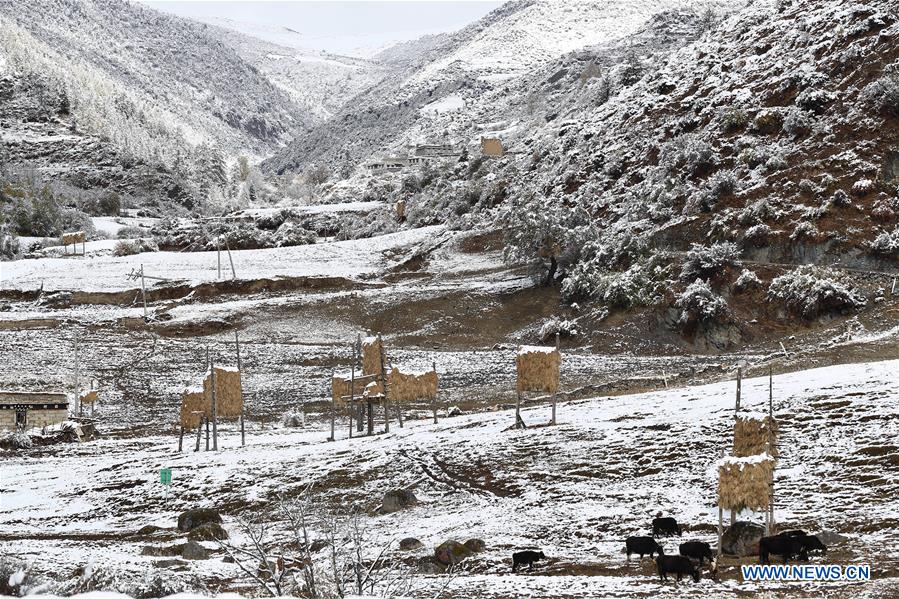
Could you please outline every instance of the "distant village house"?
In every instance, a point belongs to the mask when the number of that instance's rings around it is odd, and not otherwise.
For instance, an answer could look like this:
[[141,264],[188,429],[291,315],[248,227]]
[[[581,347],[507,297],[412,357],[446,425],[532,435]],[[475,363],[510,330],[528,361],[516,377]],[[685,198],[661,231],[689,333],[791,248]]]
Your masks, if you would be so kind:
[[0,430],[10,430],[36,428],[41,428],[66,421],[68,417],[68,401],[65,393],[24,392],[18,391],[0,391]]
[[501,140],[497,138],[493,138],[481,137],[481,151],[483,156],[502,156],[505,154],[505,150]]

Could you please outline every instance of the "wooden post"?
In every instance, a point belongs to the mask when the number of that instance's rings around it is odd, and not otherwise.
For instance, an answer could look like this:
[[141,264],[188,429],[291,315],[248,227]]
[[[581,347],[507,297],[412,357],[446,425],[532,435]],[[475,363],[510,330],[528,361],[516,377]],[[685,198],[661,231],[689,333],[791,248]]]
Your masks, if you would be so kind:
[[204,416],[203,421],[205,425],[205,450],[209,452],[210,446],[210,434],[209,419]]
[[197,426],[197,432],[196,441],[195,452],[199,452],[200,448],[203,423],[202,418]]
[[526,427],[520,413],[521,401],[521,391],[517,392],[516,413],[516,422],[515,427],[518,428],[526,428]]
[[718,548],[717,555],[720,557],[722,554],[723,526],[723,509],[719,504],[718,511]]
[[377,336],[377,341],[380,348],[380,376],[382,389],[382,393],[384,405],[384,415],[385,433],[389,433],[389,404],[387,384],[386,378],[384,375],[384,357],[383,344],[380,333]]
[[242,392],[243,376],[242,366],[240,354],[240,349],[238,332],[235,331],[236,356],[238,371],[241,378],[241,411],[240,416],[241,438],[241,446],[245,446],[245,410],[244,405],[245,403]]
[[366,399],[367,409],[367,435],[369,436],[373,435],[374,427],[374,412],[373,401],[369,398]]
[[773,375],[771,367],[769,367],[769,418],[773,419]]
[[230,265],[232,272],[232,280],[236,280],[236,272],[233,261],[229,246],[226,238],[225,240],[226,248]]
[[183,424],[180,425],[178,452],[182,452],[183,448],[184,428]]
[[[557,401],[557,393],[554,393],[552,397],[552,409],[550,425],[556,425]],[[560,336],[558,331],[555,336],[555,343],[556,351],[560,353]]]
[[210,361],[209,366],[211,375],[212,401],[212,419],[213,441],[213,450],[218,451],[217,440],[217,400],[216,377],[215,373],[214,362]]
[[217,245],[216,243],[217,249],[217,280],[221,280],[221,266],[220,243],[220,237],[217,237]]
[[[332,393],[330,421],[331,419],[331,433],[328,441],[335,441],[335,408],[336,410],[335,400]],[[334,376],[334,371],[332,368],[332,381]]]
[[[435,425],[438,424],[437,407],[436,394],[432,399],[432,407],[434,423]],[[432,362],[432,370],[436,373],[436,362]]]
[[144,318],[146,319],[148,314],[147,307],[146,294],[145,287],[144,268],[142,263],[140,272],[141,278],[141,287],[143,306]]
[[353,360],[351,366],[351,386],[350,397],[348,405],[349,419],[349,438],[353,438],[354,416],[354,412],[356,409],[354,393],[355,383],[356,352],[354,347],[353,356]]
[[74,389],[75,395],[78,400],[78,405],[79,417],[82,416],[82,407],[81,396],[79,388],[80,366],[78,335],[78,331],[76,327],[74,330]]
[[736,400],[735,403],[735,418],[736,418],[740,409],[741,401],[741,388],[742,368],[738,366],[737,373]]

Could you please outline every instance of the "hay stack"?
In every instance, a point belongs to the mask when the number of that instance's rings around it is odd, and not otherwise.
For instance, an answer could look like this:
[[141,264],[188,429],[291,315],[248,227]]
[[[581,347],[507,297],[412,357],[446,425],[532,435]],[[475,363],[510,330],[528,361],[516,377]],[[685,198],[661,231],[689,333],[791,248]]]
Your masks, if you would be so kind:
[[733,454],[737,457],[744,457],[756,455],[766,452],[774,457],[778,457],[777,444],[778,427],[776,420],[766,415],[743,414],[736,417],[734,427],[734,443]]
[[730,457],[724,458],[718,462],[719,485],[719,505],[726,509],[737,511],[748,509],[759,511],[766,509],[769,505],[772,487],[775,462],[773,457],[765,453],[746,457]]
[[86,235],[84,231],[75,231],[77,232],[63,233],[62,237],[62,241],[63,245],[69,245],[77,243],[84,243],[86,239]]
[[557,349],[550,347],[522,346],[519,350],[516,361],[518,378],[517,387],[518,392],[529,391],[539,391],[555,393],[559,390],[561,355]]
[[432,399],[437,396],[438,386],[438,379],[436,371],[412,372],[404,373],[394,366],[388,376],[388,384],[391,400],[398,402],[409,402],[421,399]]
[[[240,373],[236,368],[215,367],[216,397],[216,414],[218,418],[237,418],[242,414],[243,403]],[[212,406],[212,374],[208,369],[203,381],[203,390],[207,400]]]
[[381,374],[383,350],[383,344],[379,335],[375,337],[368,337],[364,339],[362,346],[362,365],[363,375],[374,375]]
[[96,402],[98,398],[98,390],[90,390],[88,391],[82,391],[79,398],[80,403],[85,404],[91,404]]
[[195,388],[188,388],[183,391],[180,415],[181,425],[186,429],[191,429],[199,426],[204,415],[211,418],[212,412],[211,401],[207,402],[203,388],[197,387]]
[[368,398],[383,397],[383,389],[380,383],[376,381],[372,381],[367,384],[363,390],[363,397]]
[[354,387],[353,396],[360,399],[365,389],[364,381],[357,378],[354,380],[352,376],[348,374],[332,376],[332,398],[336,403],[341,404],[346,401],[344,398],[351,394],[351,386]]

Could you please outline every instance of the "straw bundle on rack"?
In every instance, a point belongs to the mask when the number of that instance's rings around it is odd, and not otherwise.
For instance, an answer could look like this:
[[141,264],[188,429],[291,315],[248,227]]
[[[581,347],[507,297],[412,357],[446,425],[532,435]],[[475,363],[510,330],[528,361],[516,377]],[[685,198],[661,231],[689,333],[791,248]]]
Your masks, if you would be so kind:
[[718,462],[719,485],[719,505],[726,509],[737,511],[748,509],[759,511],[768,508],[772,489],[775,459],[766,453],[753,456],[743,457],[730,457],[724,458]]
[[62,238],[62,244],[67,245],[78,243],[84,243],[86,239],[86,235],[84,231],[75,231],[77,232],[63,233]]
[[98,390],[86,390],[81,392],[79,400],[83,404],[90,404],[96,402],[98,398]]
[[394,366],[388,376],[388,384],[391,400],[399,402],[409,402],[421,399],[432,399],[437,396],[438,386],[438,379],[436,371],[412,372],[404,373]]
[[203,416],[211,417],[212,413],[211,402],[207,402],[203,388],[188,388],[183,391],[180,415],[180,421],[182,426],[186,429],[191,429],[199,426]]
[[[240,373],[236,368],[220,367],[215,367],[216,397],[216,417],[221,418],[237,418],[242,414],[243,403]],[[203,387],[206,398],[211,407],[212,398],[212,374],[208,369],[203,381]]]
[[550,347],[522,346],[519,350],[516,361],[518,378],[517,391],[539,391],[555,393],[559,390],[561,356],[557,349]]
[[362,345],[362,363],[363,375],[371,375],[380,374],[382,366],[383,346],[382,339],[378,336],[374,336],[365,338]]
[[367,398],[372,397],[383,397],[383,389],[380,383],[376,381],[372,381],[367,383],[363,391],[363,397]]
[[347,397],[351,395],[351,382],[354,389],[353,396],[360,399],[367,383],[367,379],[352,378],[351,374],[344,374],[342,375],[334,375],[332,378],[332,397],[335,402],[339,404],[347,401]]
[[778,428],[776,420],[766,415],[743,414],[736,417],[734,425],[734,443],[733,454],[737,457],[746,457],[766,452],[774,457],[778,457],[777,444]]

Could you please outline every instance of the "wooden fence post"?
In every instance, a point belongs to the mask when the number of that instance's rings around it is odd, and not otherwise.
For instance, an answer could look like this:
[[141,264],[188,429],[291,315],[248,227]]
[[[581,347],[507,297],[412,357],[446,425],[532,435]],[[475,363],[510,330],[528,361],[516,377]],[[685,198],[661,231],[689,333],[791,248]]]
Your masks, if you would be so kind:
[[[557,393],[552,394],[552,404],[551,425],[556,425],[557,401]],[[560,353],[560,334],[557,332],[555,336],[555,342],[556,352]]]
[[241,409],[240,418],[241,440],[241,446],[245,446],[245,399],[242,390],[244,378],[243,375],[238,332],[235,330],[236,355],[238,371],[241,379]]
[[353,361],[351,365],[351,387],[350,398],[348,403],[349,423],[349,438],[353,438],[354,416],[354,411],[356,410],[354,392],[355,382],[355,375],[356,355],[354,347],[353,357]]
[[[331,426],[331,433],[328,441],[335,441],[335,411],[336,407],[335,402],[336,401],[332,393],[331,406],[330,422]],[[334,369],[332,369],[332,382],[334,377]]]
[[[435,425],[438,424],[437,405],[436,394],[432,399],[432,407],[434,423]],[[432,360],[432,369],[436,375],[436,362]]]
[[218,451],[217,438],[217,401],[216,378],[214,364],[215,363],[211,360],[209,364],[211,375],[212,401],[212,421],[213,443],[213,450]]
[[384,405],[384,415],[385,433],[389,433],[389,404],[387,382],[384,373],[384,357],[383,344],[380,333],[377,336],[377,340],[380,350],[380,376],[382,389],[382,393]]

